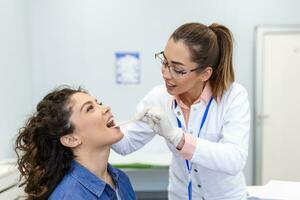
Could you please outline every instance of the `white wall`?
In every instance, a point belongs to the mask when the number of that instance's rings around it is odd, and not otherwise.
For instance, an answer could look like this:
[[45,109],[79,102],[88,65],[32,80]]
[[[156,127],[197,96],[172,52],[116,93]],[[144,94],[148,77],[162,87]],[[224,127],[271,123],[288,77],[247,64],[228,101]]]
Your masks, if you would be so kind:
[[[250,101],[253,109],[253,85],[255,81],[253,77],[254,61],[254,29],[256,25],[267,24],[300,24],[299,2],[295,0],[261,1],[257,0],[247,1],[229,0],[225,1],[217,0],[204,1],[198,0],[181,1],[177,0],[154,0],[150,1],[142,0],[112,0],[108,1],[90,0],[53,0],[1,1],[12,11],[10,12],[1,6],[1,17],[0,22],[7,25],[1,25],[0,41],[6,45],[0,47],[1,55],[8,54],[5,49],[12,49],[15,45],[26,49],[27,45],[22,32],[29,28],[30,34],[29,40],[31,57],[26,57],[28,53],[23,51],[9,53],[5,58],[0,60],[1,65],[1,85],[4,89],[5,97],[10,90],[14,89],[15,92],[9,92],[9,98],[1,98],[1,136],[6,131],[8,135],[6,141],[10,138],[20,120],[12,116],[8,117],[11,109],[20,117],[27,105],[36,104],[48,91],[61,84],[84,85],[91,93],[110,105],[119,119],[127,119],[132,113],[135,105],[150,88],[161,82],[159,69],[154,60],[154,53],[163,49],[167,39],[174,29],[185,22],[196,21],[207,24],[218,22],[226,25],[232,30],[235,40],[234,62],[236,67],[237,80],[244,85],[249,92]],[[141,52],[142,72],[142,84],[135,86],[117,86],[114,81],[114,52],[120,50],[129,50]],[[252,148],[250,148],[249,161],[245,170],[248,184],[252,182],[253,159]],[[21,19],[20,15],[26,13],[26,3],[28,7],[29,26],[20,27],[20,24],[26,24],[26,16]],[[8,146],[1,140],[1,154],[6,155],[10,153],[2,153],[2,149],[8,152]],[[29,66],[28,61],[34,67],[33,74],[25,70],[25,66]],[[11,27],[6,23],[17,24],[20,30],[16,31],[15,26]],[[33,77],[33,87],[26,81]],[[12,66],[10,70],[6,68],[6,63]],[[12,106],[9,102],[13,102],[19,108]],[[11,32],[2,33],[2,29]],[[10,16],[14,13],[20,17]],[[15,43],[15,38],[21,40]],[[23,85],[29,92],[23,90]],[[2,73],[4,67],[5,75]],[[32,90],[34,95],[30,96]],[[29,97],[33,97],[32,102]]]
[[[237,80],[245,86],[249,92],[249,97],[253,109],[253,87],[254,81],[253,77],[254,61],[254,29],[256,25],[267,24],[300,24],[300,15],[298,11],[300,4],[297,0],[263,1],[256,0],[250,1],[242,1],[234,0],[222,1],[216,0],[206,1],[192,0],[188,1],[160,0],[145,1],[137,0],[126,1],[122,0],[99,1],[93,0],[82,1],[78,0],[55,0],[49,1],[31,0],[32,39],[34,44],[33,53],[35,72],[34,97],[36,102],[48,90],[61,83],[84,85],[90,92],[111,105],[114,111],[120,119],[127,119],[131,114],[135,105],[143,95],[153,86],[161,82],[160,73],[154,60],[153,54],[163,48],[170,34],[180,25],[185,22],[196,21],[207,24],[218,22],[226,25],[232,30],[235,40],[234,62],[236,67]],[[114,82],[114,52],[118,50],[131,50],[141,52],[142,70],[142,86],[117,86]],[[248,184],[252,182],[253,164],[253,138],[252,133],[248,164],[245,170]]]
[[0,134],[1,138],[0,143],[0,159],[8,158],[13,156],[13,144],[14,136],[17,132],[19,127],[22,125],[25,118],[25,113],[27,113],[31,110],[32,104],[32,71],[29,64],[28,37],[28,2],[21,0],[0,0],[0,86],[1,90],[0,107]]

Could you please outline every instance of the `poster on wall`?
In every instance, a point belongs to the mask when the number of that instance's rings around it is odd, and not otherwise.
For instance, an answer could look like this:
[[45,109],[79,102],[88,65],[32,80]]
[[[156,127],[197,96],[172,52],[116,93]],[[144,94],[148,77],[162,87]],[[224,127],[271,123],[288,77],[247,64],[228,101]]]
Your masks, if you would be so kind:
[[141,75],[140,74],[140,56],[138,52],[117,52],[115,53],[116,65],[116,83],[119,84],[140,84]]

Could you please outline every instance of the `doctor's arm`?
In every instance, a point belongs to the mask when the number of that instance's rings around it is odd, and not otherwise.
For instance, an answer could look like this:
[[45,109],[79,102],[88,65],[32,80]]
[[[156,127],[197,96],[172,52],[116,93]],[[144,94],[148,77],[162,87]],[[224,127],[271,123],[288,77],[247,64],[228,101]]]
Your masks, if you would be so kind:
[[153,130],[149,128],[149,126],[145,123],[141,121],[137,121],[128,125],[129,126],[124,129],[120,130],[124,133],[124,137],[118,142],[112,145],[112,149],[119,154],[124,155],[130,154],[131,153],[141,148],[142,147],[152,139],[155,135],[153,132]]
[[141,100],[137,107],[135,116],[134,118],[139,120],[131,123],[120,130],[124,133],[124,137],[118,142],[112,145],[112,149],[119,154],[124,155],[130,154],[131,153],[139,149],[152,140],[155,135],[155,134],[151,128],[146,122],[142,121],[142,119],[146,113],[148,109],[148,107],[152,106],[157,103],[156,100],[158,99],[157,95],[158,95],[156,91],[153,89]]

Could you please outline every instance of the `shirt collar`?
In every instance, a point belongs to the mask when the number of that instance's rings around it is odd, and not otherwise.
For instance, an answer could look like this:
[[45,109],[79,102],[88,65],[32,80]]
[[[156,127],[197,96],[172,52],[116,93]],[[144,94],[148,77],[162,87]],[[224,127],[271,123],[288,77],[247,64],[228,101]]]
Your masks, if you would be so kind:
[[[199,103],[202,99],[206,105],[207,105],[212,95],[212,90],[209,82],[208,81],[205,85],[205,86],[201,94],[193,103],[194,104]],[[179,97],[180,96],[174,96],[175,99],[177,103],[181,108],[189,110],[190,108],[188,106],[183,103]]]
[[[98,197],[100,197],[104,190],[106,186],[106,183],[91,172],[86,168],[75,161],[72,161],[71,175],[87,189]],[[108,163],[108,168],[107,166],[108,171],[115,183],[117,183],[119,178],[119,174],[117,170],[115,169]]]
[[113,167],[108,163],[108,172],[112,177],[112,178],[115,182],[116,184],[119,179],[119,171]]

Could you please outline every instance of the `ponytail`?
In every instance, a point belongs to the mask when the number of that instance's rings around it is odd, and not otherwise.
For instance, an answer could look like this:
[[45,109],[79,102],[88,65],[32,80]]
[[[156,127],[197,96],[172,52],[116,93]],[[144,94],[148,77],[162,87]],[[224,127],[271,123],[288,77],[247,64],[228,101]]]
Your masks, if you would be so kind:
[[219,58],[217,64],[214,68],[214,70],[210,79],[210,84],[211,82],[212,89],[214,96],[214,98],[218,98],[222,97],[223,93],[228,89],[230,85],[234,82],[235,78],[233,67],[232,55],[233,53],[233,42],[232,35],[229,29],[222,25],[221,25],[214,23],[208,27],[216,34],[218,43],[219,51]]

